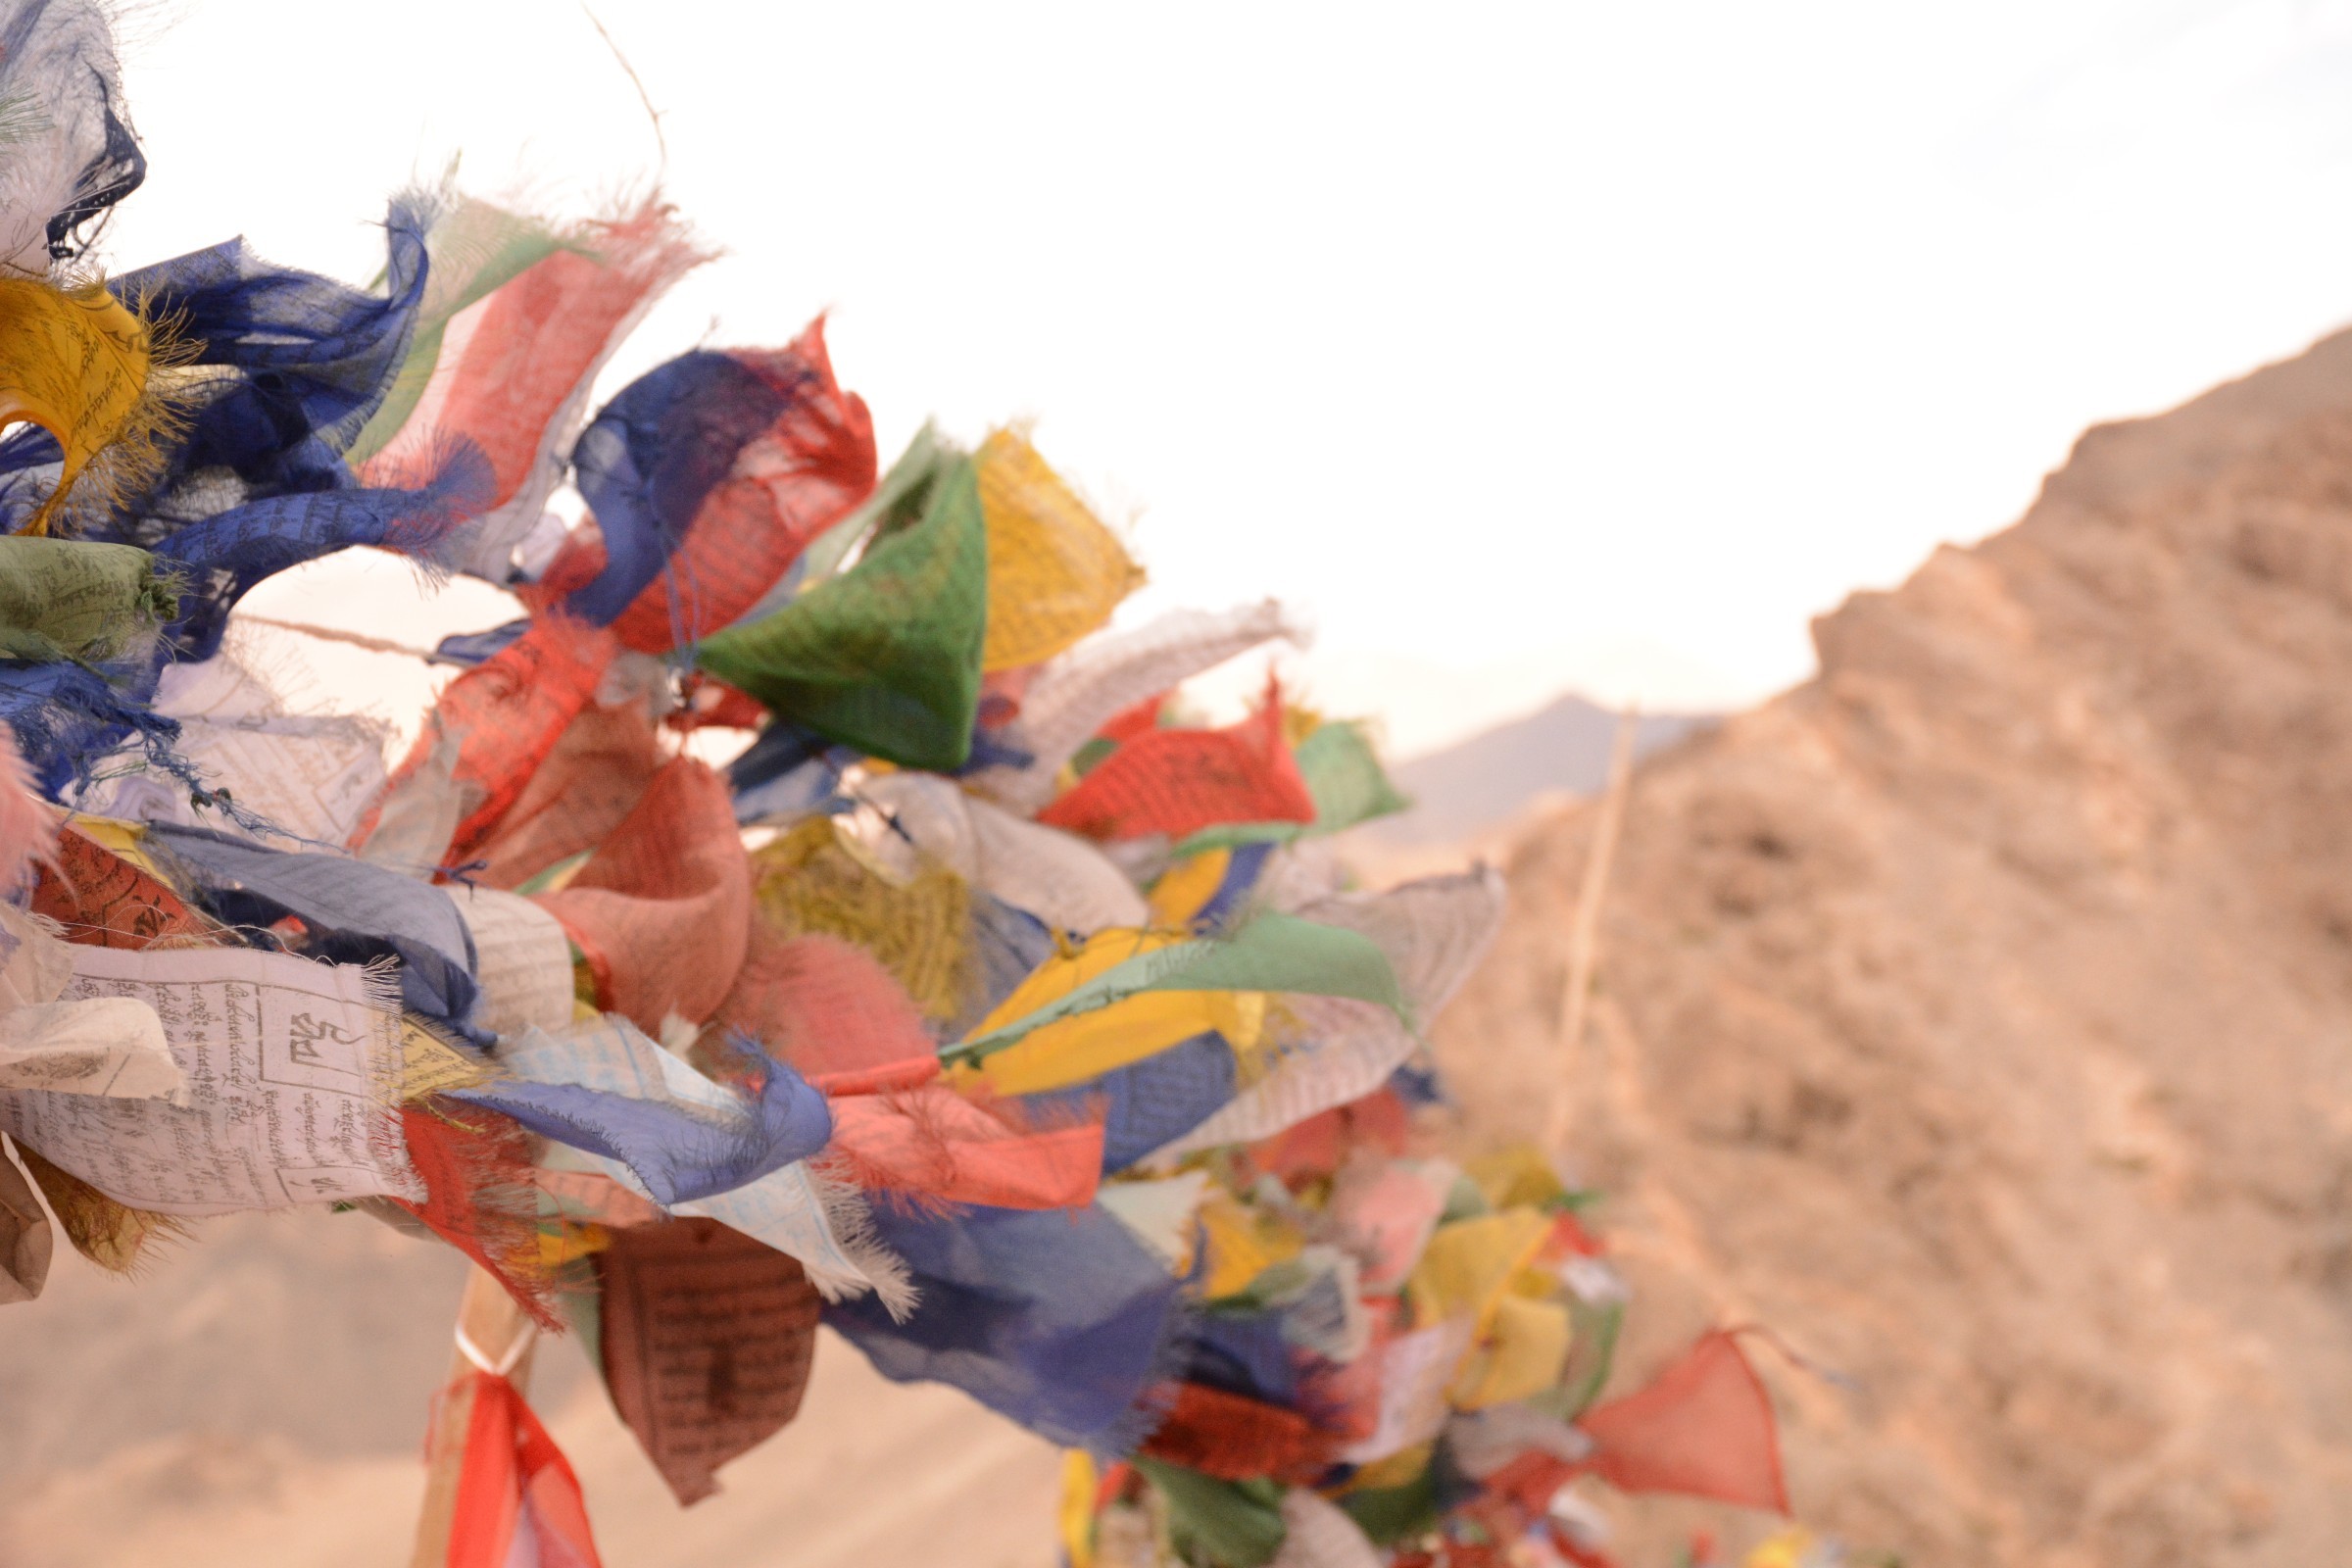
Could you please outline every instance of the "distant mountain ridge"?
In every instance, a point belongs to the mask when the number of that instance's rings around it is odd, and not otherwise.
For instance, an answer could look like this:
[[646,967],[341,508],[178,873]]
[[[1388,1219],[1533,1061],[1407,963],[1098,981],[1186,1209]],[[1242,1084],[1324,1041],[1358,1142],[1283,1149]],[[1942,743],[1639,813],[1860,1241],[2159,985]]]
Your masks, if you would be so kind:
[[[1618,712],[1570,693],[1532,713],[1390,768],[1395,783],[1416,803],[1412,810],[1374,823],[1361,831],[1390,846],[1450,844],[1506,821],[1537,797],[1550,791],[1589,796],[1604,788]],[[1712,714],[1657,714],[1641,717],[1636,735],[1637,756],[1654,752],[1719,720]]]

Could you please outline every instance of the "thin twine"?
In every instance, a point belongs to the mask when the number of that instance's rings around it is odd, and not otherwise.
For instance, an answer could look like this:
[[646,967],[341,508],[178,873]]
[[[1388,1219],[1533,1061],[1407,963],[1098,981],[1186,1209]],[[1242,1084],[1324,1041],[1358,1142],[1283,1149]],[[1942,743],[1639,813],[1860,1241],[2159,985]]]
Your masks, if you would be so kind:
[[460,662],[445,659],[437,653],[355,632],[249,613],[240,613],[238,619],[242,622],[264,625],[299,633],[322,640],[343,643],[369,651],[404,656],[434,663]]
[[585,0],[580,0],[580,9],[598,32],[634,87],[647,114],[657,140],[659,159],[657,186],[666,182],[667,158],[666,140],[662,129],[661,113],[656,109],[642,80],[624,53]]
[[1599,919],[1624,812],[1639,716],[1637,707],[1630,705],[1620,712],[1612,750],[1609,778],[1574,917],[1565,991],[1544,1148],[1555,1159],[1565,1151],[1573,1109],[1572,1082],[1582,1062],[1589,1001],[1598,943]]

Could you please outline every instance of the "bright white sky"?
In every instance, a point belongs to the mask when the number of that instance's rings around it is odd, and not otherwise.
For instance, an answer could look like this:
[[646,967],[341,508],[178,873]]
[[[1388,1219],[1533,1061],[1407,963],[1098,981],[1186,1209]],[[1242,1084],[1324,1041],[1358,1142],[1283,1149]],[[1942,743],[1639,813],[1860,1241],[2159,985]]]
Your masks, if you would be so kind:
[[[1280,596],[1309,608],[1323,635],[1303,673],[1311,693],[1343,709],[1384,708],[1405,752],[1526,709],[1563,685],[1656,706],[1744,704],[1810,672],[1806,620],[1857,587],[1895,583],[1939,541],[1973,539],[2012,520],[2085,423],[2158,410],[2306,344],[2352,316],[2352,5],[2345,0],[1976,0],[1964,5],[1777,3],[1475,6],[730,5],[597,0],[663,118],[673,199],[729,255],[669,297],[616,366],[611,385],[694,343],[774,343],[830,307],[837,368],[875,409],[887,460],[927,415],[971,438],[1002,417],[1037,415],[1040,447],[1133,531],[1154,582],[1144,608]],[[392,9],[307,0],[210,0],[130,18],[125,79],[152,174],[112,230],[110,262],[128,267],[242,232],[272,259],[364,279],[379,265],[381,196],[462,150],[468,187],[576,213],[656,166],[654,139],[634,90],[574,0],[408,0]]]

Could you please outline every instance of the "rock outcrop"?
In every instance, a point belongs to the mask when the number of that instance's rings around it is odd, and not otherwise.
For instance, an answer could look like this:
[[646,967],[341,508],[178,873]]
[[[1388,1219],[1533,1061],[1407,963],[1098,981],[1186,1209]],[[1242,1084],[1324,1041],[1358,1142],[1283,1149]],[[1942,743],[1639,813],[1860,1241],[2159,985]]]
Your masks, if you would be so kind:
[[2352,1560],[2352,333],[2158,417],[2090,430],[2020,524],[1971,549],[1942,549],[1898,591],[1861,594],[1815,624],[1822,675],[1639,769],[1608,894],[1592,1020],[1570,1067],[1556,1036],[1572,913],[1595,812],[1583,806],[1533,824],[1507,858],[1516,907],[1494,956],[1442,1022],[1439,1042],[1472,1124],[1492,1137],[1534,1132],[1563,1072],[1575,1099],[1573,1147],[1645,1302],[1629,1371],[1706,1320],[1763,1322],[1850,1388],[1759,1352],[1783,1408],[1792,1490],[1807,1520],[1923,1565],[2302,1565]]

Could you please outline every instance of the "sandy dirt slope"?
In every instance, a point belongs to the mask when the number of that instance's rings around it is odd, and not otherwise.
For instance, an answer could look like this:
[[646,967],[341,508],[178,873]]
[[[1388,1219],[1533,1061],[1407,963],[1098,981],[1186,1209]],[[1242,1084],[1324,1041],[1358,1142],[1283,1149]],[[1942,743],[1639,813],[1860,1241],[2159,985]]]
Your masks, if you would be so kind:
[[[549,1423],[589,1495],[601,1555],[615,1568],[889,1568],[951,1563],[960,1568],[1043,1568],[1054,1561],[1052,1517],[1059,1454],[944,1389],[907,1390],[885,1383],[840,1341],[829,1340],[800,1423],[723,1473],[723,1494],[681,1512],[595,1390],[580,1389]],[[105,1463],[40,1483],[9,1513],[0,1557],[11,1568],[78,1568],[169,1564],[175,1568],[330,1568],[406,1565],[422,1475],[412,1453],[312,1459],[284,1439],[185,1434],[121,1449]]]
[[[220,1219],[130,1287],[61,1257],[46,1295],[0,1319],[0,1471],[12,1479],[0,1505],[0,1568],[403,1568],[423,1480],[416,1454],[428,1397],[444,1366],[463,1261],[358,1216],[309,1213]],[[568,1343],[543,1345],[532,1393],[583,1482],[605,1559],[615,1568],[898,1568],[950,1562],[974,1568],[1047,1568],[1059,1454],[949,1390],[889,1385],[850,1346],[826,1334],[799,1422],[722,1473],[722,1494],[683,1512],[676,1506]]]
[[[1647,1299],[1644,1356],[1708,1319],[1765,1321],[1854,1388],[1776,1368],[1794,1490],[1809,1516],[1920,1564],[2300,1566],[2352,1561],[2352,335],[2153,419],[2089,431],[2021,524],[1972,550],[1944,549],[1895,593],[1860,595],[1816,624],[1822,676],[1639,769],[1607,912],[1598,996],[1578,1070],[1578,1152]],[[1495,956],[1440,1026],[1471,1125],[1482,1137],[1534,1129],[1551,1079],[1569,922],[1594,813],[1581,807],[1534,826],[1507,856],[1516,906]]]

